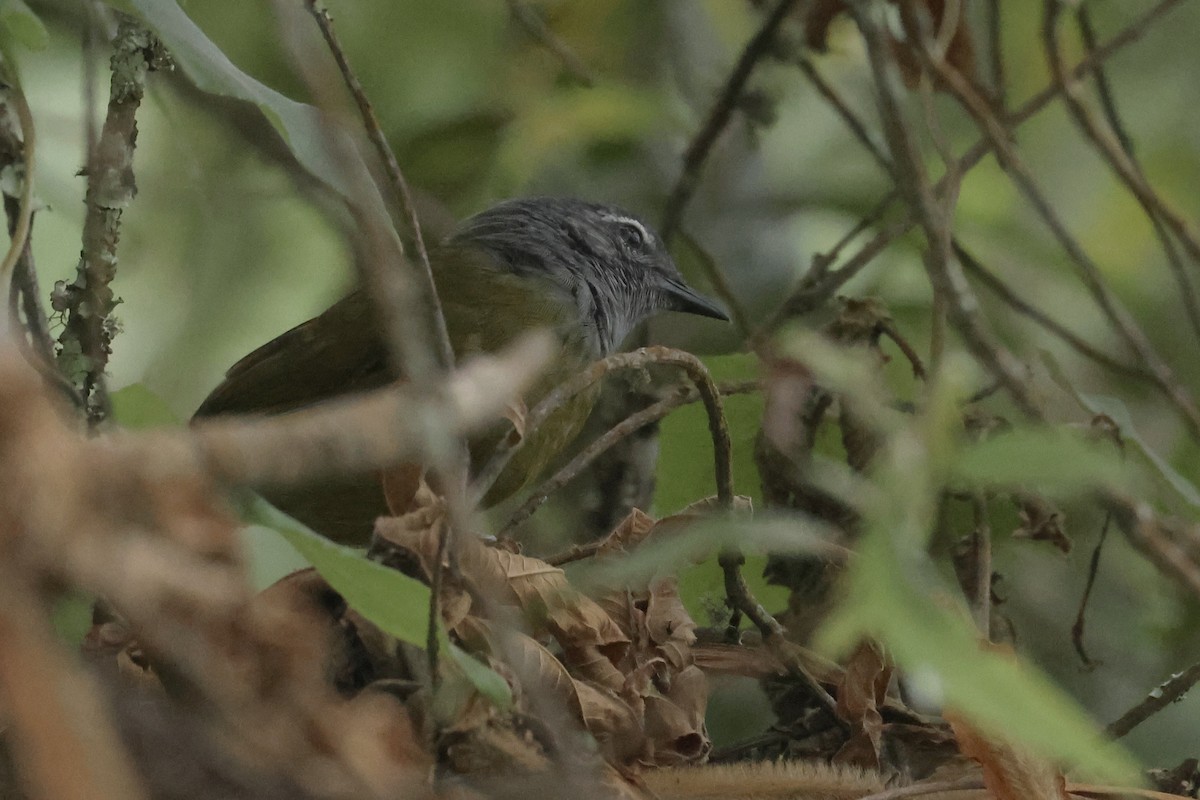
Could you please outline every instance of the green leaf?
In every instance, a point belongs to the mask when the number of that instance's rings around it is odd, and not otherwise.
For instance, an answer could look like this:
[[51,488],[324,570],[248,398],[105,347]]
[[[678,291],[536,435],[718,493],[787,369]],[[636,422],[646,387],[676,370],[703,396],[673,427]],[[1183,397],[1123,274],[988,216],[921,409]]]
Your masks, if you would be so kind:
[[153,392],[143,384],[135,383],[114,392],[110,395],[113,418],[123,427],[136,430],[149,428],[180,425],[180,421],[164,400]]
[[503,677],[450,641],[444,629],[439,629],[439,637],[443,652],[449,655],[452,661],[460,670],[469,683],[501,711],[510,710],[513,704],[513,695],[510,687]]
[[[302,555],[354,609],[391,636],[419,647],[426,647],[430,592],[425,585],[394,570],[367,559],[358,551],[335,543],[317,534],[255,494],[244,500],[242,512],[244,520],[276,531]],[[445,631],[439,626],[438,636],[442,651],[459,670],[466,681],[501,710],[511,708],[513,701],[510,687],[500,675],[462,650],[450,641]]]
[[1069,492],[1121,483],[1126,479],[1119,455],[1112,445],[1085,439],[1080,433],[1059,428],[1039,427],[1019,429],[993,436],[985,441],[965,446],[951,469],[958,478],[977,485],[1004,486],[1031,486],[1042,492]]
[[[324,118],[316,107],[293,100],[266,86],[238,68],[228,58],[184,12],[174,0],[130,0],[136,11],[168,48],[176,65],[203,91],[248,101],[258,106],[281,135],[301,165],[313,175],[356,206],[381,215],[381,219],[388,220],[386,206],[348,134],[332,119]],[[340,154],[336,160],[330,157],[331,151]]]
[[45,26],[37,15],[21,0],[0,0],[0,24],[9,38],[32,50],[44,50],[49,42],[49,35]]
[[328,582],[357,611],[387,633],[401,640],[421,647],[425,647],[430,593],[425,585],[394,570],[366,559],[359,551],[335,543],[319,535],[257,496],[252,496],[244,502],[243,519],[273,529],[286,539]]

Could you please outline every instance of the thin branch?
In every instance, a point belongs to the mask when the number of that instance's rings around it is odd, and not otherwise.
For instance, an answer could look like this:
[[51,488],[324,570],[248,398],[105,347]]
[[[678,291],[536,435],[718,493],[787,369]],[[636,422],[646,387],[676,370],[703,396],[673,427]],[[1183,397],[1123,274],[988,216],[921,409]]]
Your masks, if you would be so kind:
[[780,305],[763,327],[764,332],[774,330],[789,319],[810,313],[823,306],[839,289],[856,276],[887,248],[911,229],[914,220],[910,215],[891,223],[879,231],[836,270],[830,272],[818,259],[814,259],[814,268],[799,285]]
[[314,18],[337,64],[342,77],[355,102],[365,130],[380,159],[385,166],[394,200],[402,210],[417,252],[422,289],[431,308],[434,327],[434,345],[441,367],[447,370],[454,362],[454,356],[421,227],[410,189],[394,153],[382,131],[378,118],[334,31],[332,19],[327,9],[315,0],[306,0],[306,5]]
[[692,354],[661,346],[652,346],[625,353],[618,353],[597,361],[581,372],[554,388],[525,416],[526,436],[520,436],[514,431],[499,444],[486,464],[479,470],[472,488],[472,497],[482,498],[514,455],[528,439],[528,432],[537,429],[551,415],[577,395],[600,380],[609,372],[622,369],[641,369],[653,363],[681,368],[696,387],[707,412],[710,432],[713,441],[714,461],[718,502],[723,507],[730,508],[733,498],[733,488],[730,439],[719,392],[702,362]]
[[952,256],[949,217],[937,200],[901,106],[898,74],[891,48],[884,35],[880,15],[882,8],[877,4],[858,0],[850,6],[865,40],[877,89],[877,97],[892,156],[898,187],[921,225],[928,244],[926,267],[933,291],[947,299],[950,318],[972,354],[1000,381],[1021,410],[1030,417],[1041,418],[1041,412],[1024,379],[1021,366],[1008,351],[993,341],[978,313],[978,304]]
[[[1160,572],[1194,597],[1200,600],[1200,566],[1192,556],[1200,542],[1200,528],[1162,518],[1146,503],[1110,489],[1101,496],[1101,505],[1109,512],[1132,546],[1147,558]],[[1187,548],[1178,543],[1177,538],[1191,539],[1191,549]]]
[[112,74],[108,110],[95,150],[88,166],[88,186],[85,199],[86,211],[82,236],[82,253],[73,284],[56,286],[57,309],[67,312],[66,324],[59,338],[59,365],[71,379],[85,403],[89,424],[94,427],[106,419],[110,410],[104,376],[116,327],[111,315],[118,302],[110,285],[116,273],[121,217],[137,194],[132,165],[137,135],[136,115],[144,93],[148,72],[169,67],[169,59],[159,40],[131,16],[121,15],[110,64]]
[[794,61],[803,74],[817,91],[834,110],[850,130],[852,134],[868,152],[885,173],[891,176],[893,172],[893,166],[886,153],[872,138],[866,126],[832,85],[824,77],[808,57],[802,55]]
[[[874,238],[842,268],[830,272],[824,264],[819,274],[808,276],[782,304],[766,328],[771,329],[789,317],[807,314],[821,307],[838,289],[862,270],[881,252],[916,224],[916,217],[910,211]],[[1180,4],[1181,0],[1162,0],[1103,44],[1097,47],[1072,69],[1071,75],[1074,80],[1082,79],[1101,67],[1104,62],[1125,47],[1140,38],[1154,22]],[[1013,130],[1036,115],[1052,102],[1062,90],[1062,85],[1055,81],[1032,97],[1005,119]],[[956,163],[957,174],[964,174],[978,164],[994,147],[986,136],[966,150]],[[900,197],[894,188],[879,201],[880,214]]]
[[[1180,297],[1195,335],[1200,338],[1200,308],[1193,285],[1166,228],[1172,231],[1195,262],[1200,263],[1200,240],[1184,219],[1162,199],[1149,183],[1133,153],[1132,144],[1122,125],[1104,71],[1098,69],[1095,75],[1106,116],[1113,133],[1104,130],[1081,100],[1079,83],[1069,77],[1059,43],[1057,22],[1061,9],[1061,0],[1045,0],[1043,38],[1048,60],[1056,80],[1064,86],[1063,99],[1074,120],[1116,175],[1138,201],[1154,228],[1180,290]],[[1081,7],[1080,25],[1087,31],[1091,31],[1089,19]]]
[[980,280],[982,284],[1015,310],[1057,337],[1083,356],[1115,372],[1155,384],[1154,375],[1139,365],[1125,364],[1100,350],[1016,294],[1009,285],[989,270],[968,250],[956,243],[955,253],[966,270]]
[[91,164],[94,157],[98,137],[97,120],[98,97],[96,92],[97,70],[96,64],[100,41],[99,30],[102,26],[101,11],[97,6],[97,0],[78,0],[83,8],[85,18],[82,33],[82,94],[84,121],[84,144],[83,163]]
[[787,670],[789,675],[798,680],[811,692],[814,698],[831,716],[835,724],[844,729],[849,727],[838,713],[836,701],[825,689],[804,663],[805,659],[801,648],[786,638],[786,629],[755,598],[740,570],[746,560],[739,548],[732,546],[722,549],[718,556],[718,562],[722,570],[727,604],[733,613],[728,627],[735,633],[740,623],[740,616],[746,616],[762,635],[763,644],[780,662]]
[[[12,268],[10,302],[14,327],[18,308],[23,312],[29,340],[35,359],[48,370],[57,373],[54,358],[54,344],[45,310],[41,304],[41,295],[33,259],[30,233],[32,226],[32,191],[35,165],[30,158],[36,150],[36,130],[22,88],[14,82],[6,89],[6,96],[0,106],[5,111],[0,118],[0,168],[12,168],[21,179],[20,195],[4,195],[4,209],[11,241],[10,252],[19,245],[20,252]],[[6,112],[9,106],[16,112],[13,116]],[[14,117],[20,131],[14,125]]]
[[1112,515],[1110,511],[1105,516],[1100,535],[1089,561],[1088,573],[1084,590],[1081,598],[1076,618],[1071,630],[1071,637],[1073,645],[1083,664],[1086,669],[1092,669],[1100,663],[1088,657],[1083,641],[1086,621],[1086,613],[1091,594],[1097,578],[1101,555],[1109,532],[1112,520]]
[[[956,237],[952,237],[951,243],[954,253],[966,271],[973,274],[1006,303],[1038,324],[1085,356],[1116,372],[1154,383],[1154,376],[1142,368],[1125,364],[1099,350],[1021,298],[1003,281],[979,262]],[[838,114],[854,136],[888,175],[894,179],[893,167],[889,158],[874,142],[862,121],[808,59],[800,59],[797,63],[810,82]]]
[[989,60],[991,76],[991,86],[994,103],[999,113],[1003,114],[1007,95],[1007,84],[1003,50],[1003,31],[1002,4],[1001,0],[987,0],[987,27],[989,43]]
[[747,43],[727,79],[705,121],[685,151],[681,172],[665,203],[661,231],[663,240],[670,242],[680,225],[683,212],[694,192],[707,159],[718,138],[730,121],[749,79],[757,65],[770,53],[777,32],[790,12],[800,0],[778,0],[757,31]]
[[557,58],[563,67],[572,78],[585,87],[592,88],[596,85],[597,80],[593,72],[566,43],[556,36],[536,10],[522,0],[506,0],[513,20],[535,41]]
[[1106,727],[1106,733],[1113,738],[1121,738],[1147,719],[1183,697],[1200,679],[1200,662],[1174,675],[1147,694],[1143,700],[1123,714],[1115,721]]
[[[627,417],[588,445],[552,476],[535,489],[523,503],[513,513],[496,536],[502,540],[510,537],[516,528],[530,518],[553,494],[573,480],[604,453],[616,444],[650,424],[660,421],[676,409],[699,400],[701,393],[693,386],[680,386],[672,393],[663,399]],[[757,391],[761,384],[756,380],[732,384],[720,384],[717,389],[723,397],[731,395]],[[577,554],[565,560],[574,560],[587,556]]]
[[1190,394],[1176,379],[1170,367],[1158,354],[1133,317],[1110,290],[1099,267],[1067,229],[1054,207],[1038,187],[1030,169],[1019,157],[1009,140],[1009,133],[968,81],[951,67],[926,58],[925,62],[971,115],[985,135],[1013,182],[1042,219],[1077,268],[1077,272],[1097,305],[1134,353],[1146,364],[1156,383],[1179,412],[1193,435],[1200,438],[1200,412]]
[[976,625],[983,639],[988,642],[991,638],[992,555],[991,536],[986,496],[982,493],[976,493],[972,498],[974,525],[971,537],[971,550],[974,582],[973,595],[969,599]]

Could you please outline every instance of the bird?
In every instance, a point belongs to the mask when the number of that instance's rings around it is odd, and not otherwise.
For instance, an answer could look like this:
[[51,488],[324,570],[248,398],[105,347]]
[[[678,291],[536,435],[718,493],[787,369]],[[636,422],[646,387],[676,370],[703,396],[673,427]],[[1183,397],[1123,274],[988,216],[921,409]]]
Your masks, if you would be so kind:
[[[550,329],[557,347],[553,362],[521,399],[531,407],[550,390],[591,363],[616,351],[638,323],[665,310],[729,321],[721,305],[686,284],[660,236],[642,218],[613,205],[566,197],[528,197],[505,200],[462,221],[446,238],[429,249],[429,262],[456,361],[499,350],[534,328]],[[388,363],[386,343],[373,322],[370,298],[359,288],[319,315],[281,334],[236,362],[194,413],[196,420],[231,414],[281,414],[309,407],[340,396],[384,387],[397,379]],[[316,485],[263,490],[266,499],[320,534],[344,544],[362,545],[369,540],[375,518],[388,513],[379,472],[324,481]],[[483,507],[493,506],[523,489],[578,435],[598,395],[598,387],[579,394],[533,430],[482,500]],[[481,467],[504,434],[503,424],[468,441],[472,467]],[[397,465],[401,474],[410,475],[420,467]]]

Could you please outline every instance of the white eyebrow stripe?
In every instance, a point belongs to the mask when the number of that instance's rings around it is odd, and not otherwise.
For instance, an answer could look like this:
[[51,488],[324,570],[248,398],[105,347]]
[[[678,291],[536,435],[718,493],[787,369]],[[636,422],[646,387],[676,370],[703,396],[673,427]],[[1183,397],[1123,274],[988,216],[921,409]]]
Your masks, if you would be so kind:
[[653,238],[648,230],[639,220],[626,216],[614,214],[602,214],[601,219],[610,222],[625,223],[635,227],[640,231],[643,242],[652,242]]

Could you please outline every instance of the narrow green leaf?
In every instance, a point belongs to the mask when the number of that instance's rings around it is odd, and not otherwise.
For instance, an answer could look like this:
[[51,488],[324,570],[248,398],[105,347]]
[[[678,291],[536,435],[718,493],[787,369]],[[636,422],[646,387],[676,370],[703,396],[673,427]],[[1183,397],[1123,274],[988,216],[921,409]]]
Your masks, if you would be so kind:
[[421,647],[425,646],[430,593],[427,586],[392,569],[368,560],[358,551],[335,543],[317,534],[256,495],[244,502],[243,519],[273,529],[286,539],[328,582],[356,610],[387,633],[399,639]]
[[988,733],[1026,744],[1043,756],[1068,763],[1090,777],[1118,783],[1137,783],[1140,771],[1136,761],[1122,748],[1108,740],[1075,702],[1031,664],[980,649],[976,634],[962,615],[952,611],[954,594],[948,589],[937,589],[938,579],[930,563],[913,570],[898,569],[892,554],[875,542],[863,549],[853,567],[850,596],[820,635],[819,646],[843,652],[864,636],[882,641],[897,662],[934,701],[954,707]]
[[[931,454],[929,444],[950,435],[932,428],[958,426],[955,417],[934,414],[913,419],[906,428],[896,432],[876,460],[876,490],[864,505],[864,528],[856,559],[851,561],[847,595],[817,639],[819,646],[843,653],[863,637],[875,637],[887,647],[899,666],[922,686],[933,704],[950,705],[986,733],[1024,744],[1042,757],[1066,763],[1090,777],[1118,783],[1137,782],[1138,764],[1124,749],[1106,739],[1078,705],[1032,665],[982,649],[957,592],[946,585],[925,547],[942,485],[932,477],[940,472],[940,456]],[[1061,430],[1018,431],[965,449],[952,465],[960,476],[984,483],[1036,483],[1040,491],[1049,482],[1058,485],[1085,485],[1117,476],[1115,456]]]
[[501,711],[510,710],[513,704],[513,695],[510,687],[503,677],[450,641],[443,628],[439,633],[442,650],[460,670],[469,683]]
[[1134,443],[1162,478],[1181,498],[1194,507],[1200,508],[1200,489],[1178,472],[1141,437],[1134,425],[1129,410],[1121,400],[1110,396],[1079,394],[1078,398],[1093,413],[1106,415],[1118,425],[1123,438]]
[[1070,492],[1089,488],[1123,483],[1125,476],[1118,453],[1112,445],[1086,439],[1079,433],[1058,428],[1040,427],[1020,429],[993,436],[985,441],[965,446],[951,468],[958,478],[977,485],[1010,486],[1032,485],[1040,492]]
[[1119,427],[1121,435],[1125,440],[1132,442],[1149,463],[1159,479],[1179,497],[1194,508],[1200,509],[1200,488],[1177,471],[1138,433],[1128,408],[1120,399],[1111,396],[1086,394],[1077,391],[1056,359],[1048,351],[1041,351],[1041,357],[1051,377],[1062,389],[1073,397],[1083,409],[1093,414],[1102,414],[1108,417]]

